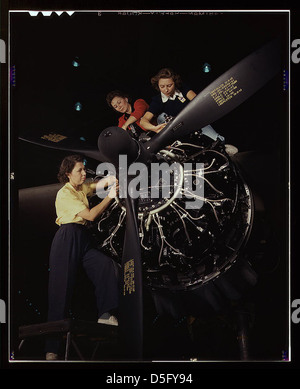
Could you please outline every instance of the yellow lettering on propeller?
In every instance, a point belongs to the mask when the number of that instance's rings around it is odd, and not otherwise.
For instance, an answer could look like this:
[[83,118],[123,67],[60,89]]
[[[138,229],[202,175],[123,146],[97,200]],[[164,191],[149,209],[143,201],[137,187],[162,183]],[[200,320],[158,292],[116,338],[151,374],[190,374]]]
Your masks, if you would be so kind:
[[135,288],[134,271],[134,261],[132,258],[131,260],[127,261],[124,266],[124,285],[123,294],[126,295],[126,293],[132,294],[130,293],[135,292]]

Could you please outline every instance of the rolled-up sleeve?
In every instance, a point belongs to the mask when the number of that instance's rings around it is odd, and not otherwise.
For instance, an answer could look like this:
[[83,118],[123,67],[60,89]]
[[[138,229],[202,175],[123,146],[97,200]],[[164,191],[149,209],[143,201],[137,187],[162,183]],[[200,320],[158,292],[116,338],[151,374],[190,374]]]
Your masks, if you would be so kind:
[[131,114],[131,116],[133,116],[138,120],[143,116],[148,109],[149,105],[147,104],[145,100],[141,99],[137,99],[139,100],[136,100],[133,107],[133,111]]
[[89,208],[88,201],[84,192],[76,193],[71,190],[67,187],[64,187],[58,192],[55,203],[57,216],[56,222],[58,225],[70,223],[75,223],[84,224],[87,222],[82,218],[76,215],[87,208]]

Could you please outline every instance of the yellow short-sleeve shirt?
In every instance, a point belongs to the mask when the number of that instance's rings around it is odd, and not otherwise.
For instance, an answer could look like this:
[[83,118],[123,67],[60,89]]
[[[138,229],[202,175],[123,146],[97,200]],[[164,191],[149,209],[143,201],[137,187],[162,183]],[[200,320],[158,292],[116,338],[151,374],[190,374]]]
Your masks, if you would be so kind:
[[56,222],[58,225],[71,223],[86,224],[86,220],[76,215],[85,209],[89,208],[89,204],[87,196],[91,195],[93,191],[88,184],[84,184],[81,186],[81,190],[77,191],[68,181],[58,192],[56,198],[55,204],[57,217]]

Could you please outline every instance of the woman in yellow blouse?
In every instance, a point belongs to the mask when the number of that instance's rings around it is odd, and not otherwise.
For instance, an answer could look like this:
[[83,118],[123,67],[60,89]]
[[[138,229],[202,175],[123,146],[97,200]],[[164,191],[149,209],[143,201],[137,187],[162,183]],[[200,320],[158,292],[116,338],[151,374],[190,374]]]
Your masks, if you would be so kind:
[[[95,220],[109,205],[115,196],[118,189],[118,185],[114,177],[108,177],[95,184],[85,184],[86,174],[83,158],[77,155],[72,155],[65,158],[61,163],[58,178],[65,185],[58,191],[55,204],[57,216],[56,223],[60,226],[54,237],[51,248],[48,298],[49,302],[48,311],[48,321],[62,320],[67,317],[67,313],[70,307],[71,300],[75,285],[76,277],[79,266],[82,265],[88,276],[94,284],[99,318],[98,322],[103,324],[118,325],[116,317],[110,314],[118,308],[119,287],[117,269],[116,265],[112,259],[93,247],[91,236],[85,225],[89,221]],[[89,209],[88,197],[97,188],[102,187],[113,184],[106,197],[99,204]],[[60,340],[49,338],[46,343],[46,360],[57,360]]]

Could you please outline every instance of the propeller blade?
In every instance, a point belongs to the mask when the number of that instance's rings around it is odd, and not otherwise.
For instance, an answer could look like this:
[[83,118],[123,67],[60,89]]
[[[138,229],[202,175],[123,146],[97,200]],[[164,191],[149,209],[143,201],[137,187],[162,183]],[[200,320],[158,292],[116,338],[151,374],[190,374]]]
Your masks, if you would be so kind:
[[65,139],[58,141],[56,140],[52,141],[46,138],[34,138],[29,136],[19,136],[19,139],[26,142],[40,146],[50,148],[52,149],[65,151],[83,155],[96,160],[102,162],[101,156],[98,149],[94,147],[79,139],[71,139],[71,141],[68,137],[66,142]]
[[155,153],[176,140],[186,135],[214,122],[229,113],[261,88],[278,73],[280,67],[279,42],[276,40],[265,45],[242,60],[223,74],[202,91],[161,131],[150,140],[143,145],[150,152]]
[[[119,327],[126,357],[130,359],[141,359],[143,350],[143,293],[142,270],[141,251],[138,227],[137,208],[137,199],[135,199],[130,191],[130,180],[134,178],[128,175],[128,171],[127,167],[119,166],[119,155],[127,155],[128,165],[135,161],[139,155],[139,144],[125,131],[118,127],[109,127],[100,134],[98,140],[98,147],[102,158],[106,161],[113,164],[117,172],[117,176],[119,180],[120,194],[123,189],[127,189],[125,193],[126,223],[122,257],[121,286],[121,293],[119,307]],[[121,178],[126,178],[124,181],[120,179],[120,171],[124,172]],[[126,188],[121,186],[126,184]]]
[[137,199],[133,199],[130,195],[125,199],[126,215],[126,226],[122,259],[122,281],[121,296],[119,308],[119,321],[121,337],[126,355],[125,356],[130,359],[141,360],[143,353],[143,292],[142,269],[141,253],[137,217]]

